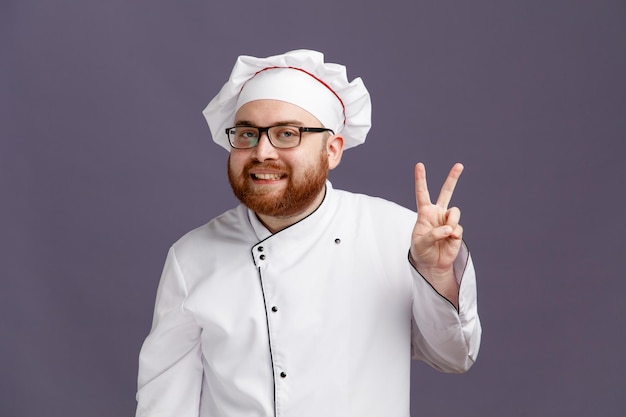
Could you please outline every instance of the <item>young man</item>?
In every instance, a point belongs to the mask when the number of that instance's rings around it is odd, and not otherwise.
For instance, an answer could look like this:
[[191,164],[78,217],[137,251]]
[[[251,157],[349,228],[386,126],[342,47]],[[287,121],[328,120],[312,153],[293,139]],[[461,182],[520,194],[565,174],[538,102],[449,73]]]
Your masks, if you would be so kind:
[[266,58],[240,56],[226,85],[204,110],[214,140],[229,151],[228,174],[232,189],[242,204],[183,236],[169,251],[158,291],[152,329],[143,346],[140,357],[137,417],[243,416],[343,417],[407,417],[409,413],[410,358],[420,359],[445,372],[464,372],[473,364],[479,350],[481,328],[477,313],[474,268],[463,241],[458,208],[447,208],[463,165],[454,165],[435,204],[431,204],[423,164],[415,165],[417,213],[384,200],[333,189],[326,175],[339,164],[344,149],[363,143],[370,126],[371,105],[368,93],[360,79],[348,82],[344,66],[324,62],[321,52],[300,50]]

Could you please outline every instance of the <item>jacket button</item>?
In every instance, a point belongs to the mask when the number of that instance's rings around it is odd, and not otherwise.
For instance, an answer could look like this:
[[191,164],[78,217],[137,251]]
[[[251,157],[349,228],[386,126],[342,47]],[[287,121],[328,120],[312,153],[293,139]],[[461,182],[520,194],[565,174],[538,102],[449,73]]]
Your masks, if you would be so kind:
[[262,246],[260,246],[256,249],[260,252],[262,252],[264,249],[264,247]]
[[274,306],[271,308],[272,312],[277,312],[278,310],[279,309],[275,306]]
[[336,238],[334,242],[337,244],[340,244],[341,243],[341,239],[340,238]]
[[282,378],[286,378],[287,374],[285,372],[281,372],[280,375]]
[[265,255],[260,255],[260,259],[263,260],[266,258]]

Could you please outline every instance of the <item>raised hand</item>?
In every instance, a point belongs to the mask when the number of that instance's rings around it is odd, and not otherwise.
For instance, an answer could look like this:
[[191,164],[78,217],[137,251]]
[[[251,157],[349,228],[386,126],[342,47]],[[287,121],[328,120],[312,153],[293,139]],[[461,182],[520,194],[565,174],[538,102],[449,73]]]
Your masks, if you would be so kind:
[[425,166],[419,162],[415,167],[415,188],[418,217],[412,233],[412,239],[410,253],[413,264],[417,269],[431,284],[438,291],[458,307],[458,285],[454,276],[453,265],[461,247],[463,229],[459,223],[460,217],[460,210],[456,207],[448,208],[457,182],[464,168],[462,164],[458,163],[453,166],[445,181],[435,204],[431,202],[427,184]]

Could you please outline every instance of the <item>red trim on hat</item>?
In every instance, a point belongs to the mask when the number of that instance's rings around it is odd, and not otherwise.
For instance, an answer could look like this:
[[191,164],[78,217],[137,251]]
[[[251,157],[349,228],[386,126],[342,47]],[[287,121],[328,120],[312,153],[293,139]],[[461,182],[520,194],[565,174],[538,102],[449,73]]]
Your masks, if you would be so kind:
[[[316,80],[328,89],[339,101],[342,107],[343,116],[344,116],[343,124],[345,127],[347,118],[346,117],[346,111],[345,106],[343,101],[340,97],[329,85],[319,78],[311,73],[301,68],[289,66],[274,66],[270,67],[266,67],[254,73],[254,74],[250,79],[254,78],[255,76],[264,71],[271,69],[276,69],[285,68],[297,70],[302,72],[310,76]],[[241,91],[245,85],[245,83],[243,84],[240,90]]]

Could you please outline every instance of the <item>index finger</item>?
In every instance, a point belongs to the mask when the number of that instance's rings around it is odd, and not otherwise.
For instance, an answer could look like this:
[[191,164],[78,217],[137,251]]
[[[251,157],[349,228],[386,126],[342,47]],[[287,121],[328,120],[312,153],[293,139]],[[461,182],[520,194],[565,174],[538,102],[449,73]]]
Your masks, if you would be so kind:
[[432,204],[429,193],[426,178],[426,173],[424,164],[420,162],[415,167],[415,186],[416,204],[419,212],[419,208],[427,205],[429,206]]
[[452,197],[455,188],[459,178],[464,168],[464,166],[460,163],[456,163],[452,168],[449,173],[441,189],[436,205],[443,208],[447,209]]

